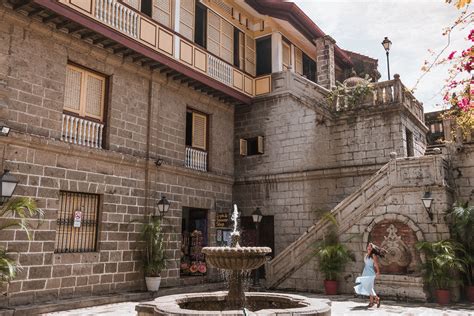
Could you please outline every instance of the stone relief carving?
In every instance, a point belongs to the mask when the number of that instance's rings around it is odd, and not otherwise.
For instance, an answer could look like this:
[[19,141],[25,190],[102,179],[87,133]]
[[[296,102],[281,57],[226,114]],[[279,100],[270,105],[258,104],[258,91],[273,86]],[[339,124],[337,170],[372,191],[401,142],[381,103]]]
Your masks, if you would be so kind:
[[387,251],[385,257],[380,260],[380,264],[385,267],[385,270],[396,270],[396,272],[401,272],[406,270],[412,260],[409,247],[404,243],[401,236],[397,235],[397,228],[391,223],[387,230],[388,235],[384,236],[384,240],[380,246]]

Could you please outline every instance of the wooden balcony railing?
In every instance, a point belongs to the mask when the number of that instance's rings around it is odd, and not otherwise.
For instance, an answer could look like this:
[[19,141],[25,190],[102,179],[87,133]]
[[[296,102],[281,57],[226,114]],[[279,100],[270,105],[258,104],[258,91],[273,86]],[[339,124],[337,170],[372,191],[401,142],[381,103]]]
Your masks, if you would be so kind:
[[93,148],[102,148],[103,144],[103,133],[104,125],[100,123],[95,122],[78,117],[69,115],[67,114],[63,114],[62,119],[62,127],[61,140],[66,142]]
[[256,78],[213,55],[204,49],[138,11],[116,0],[55,0],[71,9],[96,21],[132,39],[142,45],[175,60],[198,73],[203,74],[225,85],[247,97],[251,97],[271,93],[271,77],[267,75]]
[[185,167],[188,168],[200,171],[202,171],[206,172],[207,170],[207,162],[208,152],[192,148],[193,147],[186,147],[185,158]]

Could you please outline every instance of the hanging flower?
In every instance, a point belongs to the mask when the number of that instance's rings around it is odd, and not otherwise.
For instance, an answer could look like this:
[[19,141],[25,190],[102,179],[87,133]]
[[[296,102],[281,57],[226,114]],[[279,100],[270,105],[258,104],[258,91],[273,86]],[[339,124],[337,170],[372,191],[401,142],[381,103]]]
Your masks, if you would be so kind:
[[452,60],[457,51],[454,51],[450,53],[448,57],[448,60]]

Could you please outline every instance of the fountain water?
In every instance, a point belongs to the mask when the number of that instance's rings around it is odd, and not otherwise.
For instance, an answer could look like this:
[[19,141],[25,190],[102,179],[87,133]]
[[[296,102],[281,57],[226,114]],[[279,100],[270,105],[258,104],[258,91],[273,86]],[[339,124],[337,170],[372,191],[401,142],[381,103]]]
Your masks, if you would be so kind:
[[207,263],[215,267],[227,271],[229,288],[228,292],[203,293],[176,295],[161,297],[152,302],[140,304],[136,307],[139,316],[158,315],[194,315],[198,314],[213,315],[221,315],[224,310],[226,315],[242,315],[244,308],[254,311],[253,315],[277,315],[281,314],[302,315],[330,315],[330,302],[325,300],[312,299],[295,295],[271,293],[244,293],[244,280],[249,271],[256,269],[265,263],[266,255],[272,252],[269,247],[243,247],[239,246],[240,234],[237,229],[238,221],[238,210],[235,204],[231,218],[233,222],[233,230],[231,234],[231,247],[205,247],[201,250],[206,256]]

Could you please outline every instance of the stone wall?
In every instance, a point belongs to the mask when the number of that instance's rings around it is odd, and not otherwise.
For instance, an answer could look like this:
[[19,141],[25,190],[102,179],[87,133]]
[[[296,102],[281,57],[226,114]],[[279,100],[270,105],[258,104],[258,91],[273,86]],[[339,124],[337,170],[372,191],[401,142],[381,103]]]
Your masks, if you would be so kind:
[[[28,241],[24,233],[13,230],[2,232],[0,242],[17,258],[24,268],[17,278],[8,285],[8,295],[1,299],[2,303],[12,305],[43,302],[57,299],[136,290],[145,288],[140,259],[140,245],[137,240],[145,213],[154,211],[156,202],[164,193],[172,205],[164,220],[167,266],[163,274],[163,286],[179,285],[179,260],[181,256],[181,219],[183,207],[208,209],[210,243],[215,240],[214,220],[215,212],[230,209],[232,199],[233,167],[233,108],[174,82],[160,74],[151,72],[106,51],[1,7],[0,12],[0,37],[5,45],[0,45],[0,79],[4,84],[7,96],[8,116],[5,121],[13,128],[9,137],[0,138],[0,145],[5,154],[2,165],[11,171],[19,181],[15,195],[34,197],[45,212],[45,220],[34,233],[32,241]],[[109,76],[105,149],[93,149],[60,141],[65,73],[68,60]],[[98,252],[55,254],[55,245],[60,191],[67,191],[100,194]],[[210,173],[201,173],[184,168],[186,112],[187,107],[207,113],[210,119],[209,165]],[[161,157],[165,162],[158,168],[154,160]],[[147,154],[148,138],[151,150]]]
[[[363,258],[366,252],[366,246],[368,242],[384,240],[390,236],[388,231],[382,236],[377,236],[378,226],[392,224],[397,227],[404,227],[396,233],[406,245],[411,259],[404,263],[404,258],[395,252],[387,257],[406,267],[407,272],[403,274],[391,271],[383,276],[376,285],[385,291],[380,295],[422,300],[426,300],[427,296],[420,281],[420,268],[419,263],[422,259],[414,249],[414,243],[421,240],[434,241],[449,238],[449,232],[443,216],[446,209],[453,202],[452,193],[450,184],[446,181],[447,171],[447,163],[433,162],[428,158],[413,158],[406,160],[399,159],[396,163],[396,167],[389,165],[387,175],[383,176],[385,182],[389,183],[388,191],[384,193],[370,205],[360,205],[360,200],[352,195],[352,203],[342,203],[337,207],[342,207],[337,213],[346,213],[345,209],[354,209],[353,215],[343,216],[336,214],[341,228],[339,232],[341,242],[347,246],[355,255],[355,262],[347,265],[339,280],[341,293],[353,293],[354,279],[361,274],[364,265]],[[295,271],[278,286],[280,288],[323,292],[323,285],[324,275],[318,271],[318,266],[315,259],[311,259]],[[426,188],[430,189],[434,197],[433,208],[434,216],[432,221],[421,202],[421,198]],[[298,244],[306,245],[307,249],[311,249],[312,245],[303,243],[304,235]],[[373,184],[373,190],[384,190],[377,184]],[[407,287],[400,287],[404,279]],[[371,188],[362,187],[361,192]],[[390,244],[383,247],[391,248]],[[294,256],[302,257],[299,253]]]
[[[406,146],[404,136],[406,125],[414,133],[414,154],[419,157],[424,153],[425,143],[422,134],[426,128],[400,104],[393,104],[364,108],[336,113],[331,112],[325,99],[327,90],[288,72],[272,74],[273,90],[271,95],[258,99],[251,105],[237,106],[235,114],[235,126],[234,155],[236,179],[234,190],[234,199],[246,215],[250,215],[256,207],[260,207],[265,215],[274,215],[275,231],[275,250],[277,254],[306,231],[323,212],[331,210],[334,206],[360,187],[360,184],[389,161],[391,152],[396,152],[400,158],[406,155]],[[239,150],[239,140],[258,136],[264,136],[264,153],[260,155],[241,156]]]
[[456,185],[456,200],[463,203],[468,201],[470,205],[474,205],[474,143],[464,143],[464,144],[455,146],[451,145],[447,145],[450,149],[452,160],[452,173],[454,181]]

